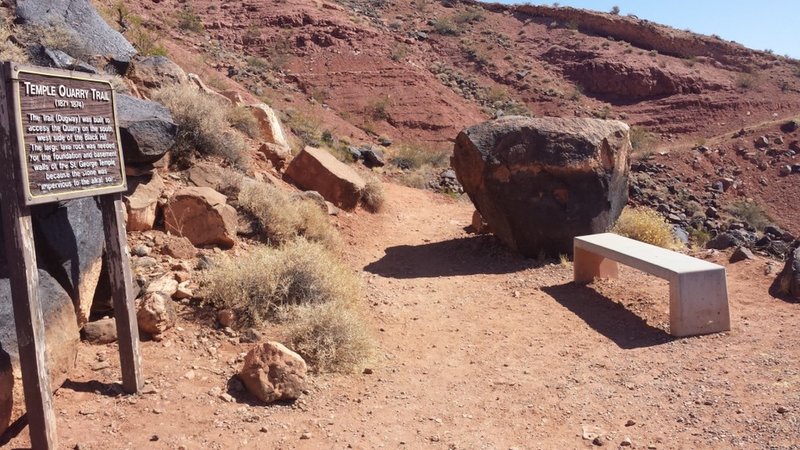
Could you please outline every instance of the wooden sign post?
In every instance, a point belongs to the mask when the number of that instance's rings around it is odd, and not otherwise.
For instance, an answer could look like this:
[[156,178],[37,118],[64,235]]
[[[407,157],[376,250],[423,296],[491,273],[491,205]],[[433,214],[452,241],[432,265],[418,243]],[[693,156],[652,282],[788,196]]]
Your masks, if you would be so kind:
[[25,400],[32,447],[36,449],[56,449],[57,441],[49,374],[45,354],[45,329],[38,289],[39,281],[30,212],[31,205],[99,195],[104,227],[120,354],[123,388],[128,393],[138,392],[143,382],[140,365],[139,339],[133,301],[130,266],[120,195],[127,187],[116,116],[114,90],[106,78],[79,73],[15,65],[3,62],[0,89],[0,162],[3,173],[0,183],[1,204],[10,281]]

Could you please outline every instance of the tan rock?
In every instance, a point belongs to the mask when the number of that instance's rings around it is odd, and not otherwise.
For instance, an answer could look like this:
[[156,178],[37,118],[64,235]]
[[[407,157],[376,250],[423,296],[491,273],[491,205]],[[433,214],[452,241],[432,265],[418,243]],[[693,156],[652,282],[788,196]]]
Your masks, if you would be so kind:
[[146,231],[152,229],[156,219],[158,203],[158,200],[164,190],[165,186],[162,179],[157,173],[153,173],[152,176],[148,182],[138,184],[134,189],[132,194],[124,197],[127,214],[127,231]]
[[268,143],[272,143],[284,148],[289,148],[290,144],[283,130],[282,124],[272,108],[263,103],[260,103],[247,106],[259,123],[262,139]]
[[179,284],[177,280],[176,281],[174,277],[171,273],[165,275],[154,281],[149,284],[146,290],[147,293],[151,293],[158,292],[162,293],[169,297],[173,296],[177,290]]
[[156,89],[168,84],[188,82],[188,77],[181,67],[167,58],[162,56],[151,56],[140,59],[134,62],[127,77],[136,84],[146,89]]
[[211,245],[218,245],[225,248],[233,247],[237,223],[237,215],[235,209],[226,203],[226,197],[213,189],[205,187],[188,187],[178,190],[167,203],[164,214],[166,228],[168,232],[188,238],[194,246]]
[[114,342],[117,340],[117,332],[116,323],[113,318],[106,318],[95,321],[86,323],[82,331],[87,342],[94,344],[106,344]]
[[303,189],[317,191],[328,201],[345,210],[353,210],[358,205],[365,182],[353,169],[336,159],[333,155],[324,150],[310,147],[306,147],[302,152],[295,157],[286,169],[285,176]]
[[189,281],[185,281],[178,284],[175,293],[171,296],[175,299],[185,299],[194,297],[193,292],[189,285]]
[[476,234],[486,234],[491,233],[491,229],[487,222],[484,220],[479,211],[475,210],[472,217],[472,226]]
[[245,356],[244,365],[240,372],[239,377],[252,395],[264,402],[270,403],[280,400],[296,400],[306,388],[306,379],[307,367],[305,362],[299,355],[277,342],[268,342],[256,346]]
[[161,340],[163,333],[174,326],[176,321],[176,314],[173,307],[172,300],[166,295],[160,292],[151,292],[146,294],[139,302],[137,308],[137,319],[139,330],[150,335],[155,340]]
[[162,249],[162,253],[175,258],[184,259],[189,259],[194,258],[197,254],[197,250],[188,238],[180,236],[169,236],[164,240],[166,241]]
[[278,170],[282,170],[291,158],[291,150],[287,147],[281,146],[277,144],[269,143],[263,143],[258,150],[259,152],[263,154],[270,163]]

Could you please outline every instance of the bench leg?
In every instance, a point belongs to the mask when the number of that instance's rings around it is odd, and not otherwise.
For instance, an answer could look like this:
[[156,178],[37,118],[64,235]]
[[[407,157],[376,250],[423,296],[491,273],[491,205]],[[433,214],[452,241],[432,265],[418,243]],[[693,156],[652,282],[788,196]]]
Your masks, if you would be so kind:
[[618,278],[618,266],[616,262],[611,260],[576,247],[574,250],[574,261],[573,265],[574,271],[574,282],[590,282],[595,278]]
[[725,269],[721,268],[709,271],[681,274],[676,278],[670,281],[670,332],[673,336],[680,337],[720,332],[730,330],[730,320]]

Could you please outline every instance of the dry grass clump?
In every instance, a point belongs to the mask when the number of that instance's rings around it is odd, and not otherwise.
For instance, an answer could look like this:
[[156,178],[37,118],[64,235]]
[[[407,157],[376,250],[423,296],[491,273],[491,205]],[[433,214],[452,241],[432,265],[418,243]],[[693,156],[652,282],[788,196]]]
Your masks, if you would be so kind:
[[320,244],[298,239],[279,248],[261,247],[243,257],[223,259],[208,272],[206,279],[206,300],[218,308],[229,308],[236,311],[240,326],[258,325],[268,320],[278,318],[279,309],[283,306],[334,303],[343,307],[355,303],[358,291],[358,281],[353,273],[347,269]]
[[449,160],[450,152],[423,148],[424,147],[409,145],[402,145],[390,158],[390,163],[398,168],[406,170],[417,169],[426,166],[437,168],[445,166]]
[[53,49],[62,51],[74,58],[85,61],[91,56],[91,52],[83,45],[79,36],[64,24],[58,24],[53,26],[35,25],[29,25],[20,28],[21,32],[25,41],[32,42],[37,42],[43,46]]
[[364,208],[368,211],[374,213],[380,212],[383,208],[385,203],[385,192],[382,183],[376,179],[369,179],[362,191],[361,201]]
[[226,116],[226,107],[217,102],[214,98],[201,92],[195,86],[188,84],[174,84],[157,89],[153,94],[154,99],[166,105],[170,110],[174,119],[179,127],[176,147],[173,151],[173,156],[179,164],[188,164],[194,152],[206,155],[212,155],[221,157],[230,164],[238,168],[245,168],[247,164],[246,154],[248,147],[242,136],[229,128]]
[[300,236],[310,241],[317,242],[330,249],[337,249],[340,245],[340,238],[337,232],[319,206],[312,201],[306,199],[294,197],[275,187],[261,183],[246,183],[241,188],[238,198],[239,205],[256,219],[260,228],[260,233],[266,242],[278,244],[284,244]]
[[0,60],[23,64],[28,62],[29,58],[26,50],[18,46],[10,40],[13,34],[11,26],[4,21],[0,21]]
[[740,200],[725,206],[725,210],[736,219],[741,221],[749,225],[757,230],[763,230],[766,226],[771,224],[772,221],[764,209],[758,204],[754,202],[745,200]]
[[241,106],[237,106],[228,109],[226,113],[226,118],[231,127],[243,133],[252,139],[257,139],[260,135],[260,127],[257,119],[253,115],[248,108]]
[[289,322],[285,335],[288,346],[301,355],[312,368],[318,372],[335,372],[346,373],[358,370],[371,358],[374,352],[373,342],[360,318],[353,310],[338,303],[320,303],[287,308]]
[[650,208],[625,208],[612,231],[618,234],[637,240],[664,248],[675,249],[682,245],[675,239],[672,232],[672,228],[660,214]]

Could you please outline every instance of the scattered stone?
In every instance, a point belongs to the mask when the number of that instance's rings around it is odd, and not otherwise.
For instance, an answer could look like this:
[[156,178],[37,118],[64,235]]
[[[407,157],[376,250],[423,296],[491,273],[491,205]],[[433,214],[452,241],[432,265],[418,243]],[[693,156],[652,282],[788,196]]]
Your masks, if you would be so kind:
[[789,412],[789,409],[783,406],[778,406],[777,411],[777,412],[781,414],[785,414]]
[[350,167],[341,162],[325,150],[307,147],[294,158],[286,169],[285,176],[303,189],[317,191],[326,199],[340,208],[350,211],[356,208],[360,200],[362,191],[367,183]]
[[270,403],[280,400],[296,400],[306,388],[306,377],[307,367],[305,361],[298,355],[281,344],[276,342],[268,342],[255,346],[245,357],[243,367],[239,373],[239,377],[247,388],[250,393],[265,403]]
[[182,68],[165,56],[149,56],[132,61],[130,72],[127,77],[137,85],[141,89],[157,89],[170,84],[179,84],[188,82],[188,77]]
[[160,292],[148,292],[139,302],[137,308],[137,320],[140,331],[149,334],[155,341],[160,341],[164,332],[174,326],[177,318],[171,299],[166,295]]
[[165,242],[161,250],[163,254],[180,259],[189,259],[194,258],[197,254],[197,249],[187,237],[170,235],[165,240]]
[[128,231],[147,231],[153,229],[157,213],[158,201],[165,188],[163,181],[157,173],[153,173],[149,180],[137,183],[131,178],[128,179],[129,185],[133,184],[132,193],[123,197],[127,212],[127,221],[126,226]]
[[764,148],[769,146],[770,145],[770,141],[768,137],[766,136],[761,136],[756,139],[755,138],[754,145],[758,148]]
[[365,147],[361,149],[361,154],[363,158],[364,164],[366,166],[369,168],[382,167],[386,165],[383,153],[380,151],[371,147]]
[[593,444],[596,446],[603,446],[605,443],[605,439],[601,436],[597,436],[592,440],[592,444]]
[[236,210],[228,204],[225,196],[210,188],[204,187],[185,187],[176,192],[168,202],[164,210],[165,226],[168,232],[188,238],[191,243],[196,246],[209,245],[218,245],[224,248],[233,246],[236,233],[237,217]]
[[626,436],[622,441],[620,444],[620,445],[624,447],[628,447],[632,445],[632,443],[631,438]]
[[374,373],[372,368],[364,368],[362,373],[368,375],[370,375]]
[[141,257],[149,255],[151,251],[151,248],[145,245],[141,244],[137,244],[130,250],[133,255]]
[[152,282],[147,286],[146,293],[159,292],[169,297],[171,297],[176,291],[178,287],[178,282],[175,280],[173,275],[170,273],[164,275],[158,279]]
[[462,131],[456,139],[452,164],[463,188],[492,229],[494,234],[509,247],[529,257],[536,257],[541,251],[554,255],[571,253],[574,236],[604,232],[615,222],[628,198],[628,156],[630,148],[629,127],[622,122],[593,119],[533,118],[511,116],[473,126]]
[[233,403],[235,401],[234,397],[227,393],[223,393],[218,397],[222,400],[229,403]]
[[262,341],[263,337],[261,333],[257,330],[253,328],[248,328],[241,333],[239,337],[239,343],[257,343]]
[[291,151],[289,147],[285,147],[272,143],[263,143],[258,150],[278,171],[283,170],[287,163],[291,158]]
[[752,251],[745,247],[739,246],[733,253],[730,258],[730,263],[734,263],[739,262],[745,260],[754,260],[755,256]]
[[791,165],[781,165],[779,169],[779,174],[782,176],[786,176],[792,173],[793,169]]
[[159,103],[139,99],[123,94],[116,94],[116,102],[123,155],[126,162],[133,163],[152,163],[161,159],[174,145],[178,129],[168,109]]
[[628,427],[636,425],[636,421],[635,421],[632,419],[628,419],[625,424],[626,427]]
[[236,318],[235,313],[232,309],[223,309],[217,312],[217,320],[222,327],[231,327],[234,323]]
[[106,344],[114,342],[117,340],[117,331],[115,318],[105,318],[95,321],[86,323],[83,328],[83,334],[87,342],[94,344]]
[[301,440],[307,440],[312,438],[312,433],[305,431],[307,432],[303,432],[300,437]]
[[156,259],[150,256],[141,257],[134,260],[132,264],[134,268],[150,268],[155,267],[158,263]]
[[189,287],[189,281],[185,281],[180,283],[179,283],[174,294],[171,296],[175,299],[186,299],[194,297],[193,292]]

